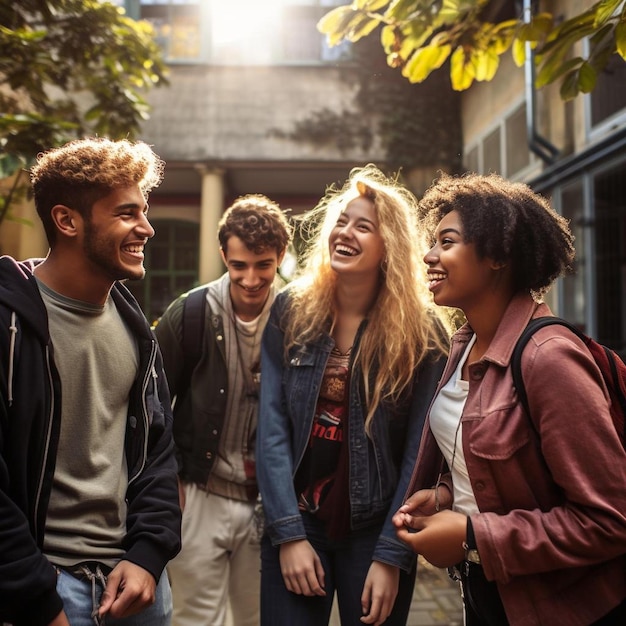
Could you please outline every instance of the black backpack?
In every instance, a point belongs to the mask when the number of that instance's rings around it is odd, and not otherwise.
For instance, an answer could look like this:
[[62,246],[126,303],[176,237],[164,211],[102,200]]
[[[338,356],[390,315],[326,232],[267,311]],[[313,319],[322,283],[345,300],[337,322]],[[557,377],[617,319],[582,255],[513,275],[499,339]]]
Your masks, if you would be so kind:
[[546,316],[531,320],[520,337],[514,349],[511,362],[513,381],[519,398],[526,412],[530,416],[527,394],[524,385],[521,368],[521,358],[523,350],[534,332],[545,326],[559,324],[566,327],[584,342],[598,366],[608,390],[611,402],[610,409],[610,414],[623,446],[626,450],[626,428],[625,424],[626,408],[626,365],[620,357],[611,349],[597,342],[585,334],[572,324],[558,317]]
[[184,362],[181,377],[181,385],[177,391],[176,407],[182,406],[182,401],[189,389],[192,373],[200,359],[202,350],[205,318],[206,314],[206,299],[208,287],[191,291],[184,300],[182,322],[182,346]]

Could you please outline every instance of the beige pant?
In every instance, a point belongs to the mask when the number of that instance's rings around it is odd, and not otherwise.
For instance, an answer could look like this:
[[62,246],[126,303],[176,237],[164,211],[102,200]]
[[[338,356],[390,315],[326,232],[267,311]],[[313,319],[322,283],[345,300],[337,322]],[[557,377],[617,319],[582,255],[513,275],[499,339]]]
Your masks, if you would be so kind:
[[185,488],[186,500],[182,520],[182,551],[169,563],[167,568],[171,583],[173,599],[173,626],[224,626],[229,602],[233,621],[236,626],[259,626],[260,552],[253,519],[254,503],[237,501],[206,493],[193,484],[186,484]]

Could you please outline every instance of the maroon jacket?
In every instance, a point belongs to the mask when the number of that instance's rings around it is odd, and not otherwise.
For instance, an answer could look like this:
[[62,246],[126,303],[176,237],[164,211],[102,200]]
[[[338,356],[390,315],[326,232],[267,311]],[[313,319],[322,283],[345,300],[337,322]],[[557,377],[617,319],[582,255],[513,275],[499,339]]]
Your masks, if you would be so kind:
[[[463,449],[469,475],[480,513],[471,518],[486,578],[496,581],[511,626],[554,625],[584,626],[600,618],[626,598],[626,455],[609,415],[608,398],[599,370],[583,343],[563,326],[553,325],[536,332],[523,353],[522,370],[534,426],[517,400],[509,367],[514,345],[531,317],[552,315],[547,305],[535,303],[529,295],[520,294],[511,301],[492,342],[482,359],[470,367],[469,393],[462,416]],[[444,462],[427,420],[410,491],[432,487]],[[451,352],[439,389],[446,383],[455,369],[473,332],[467,324],[453,336]]]

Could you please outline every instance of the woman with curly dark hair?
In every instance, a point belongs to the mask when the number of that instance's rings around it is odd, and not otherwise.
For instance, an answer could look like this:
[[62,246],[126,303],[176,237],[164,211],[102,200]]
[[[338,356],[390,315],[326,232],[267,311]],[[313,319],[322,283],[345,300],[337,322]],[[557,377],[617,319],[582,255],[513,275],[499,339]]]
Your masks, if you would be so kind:
[[444,175],[427,191],[421,202],[425,226],[432,234],[432,247],[426,255],[430,289],[437,304],[461,309],[468,321],[453,337],[449,360],[430,409],[409,491],[412,495],[393,517],[398,536],[435,565],[452,568],[462,578],[466,625],[626,624],[626,456],[611,419],[607,392],[597,365],[582,341],[562,324],[539,328],[523,351],[521,365],[531,413],[527,415],[515,391],[510,366],[512,351],[531,318],[553,315],[541,298],[556,277],[571,271],[574,254],[573,239],[566,221],[525,184],[509,182],[496,175],[471,175],[456,178]]

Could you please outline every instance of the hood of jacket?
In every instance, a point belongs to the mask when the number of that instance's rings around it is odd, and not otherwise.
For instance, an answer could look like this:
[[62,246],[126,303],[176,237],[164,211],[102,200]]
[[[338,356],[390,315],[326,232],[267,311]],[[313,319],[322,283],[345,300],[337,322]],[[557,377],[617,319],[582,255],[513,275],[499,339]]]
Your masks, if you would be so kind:
[[28,324],[39,337],[43,343],[47,343],[49,337],[46,310],[40,295],[36,280],[33,273],[34,268],[44,259],[31,259],[24,261],[18,261],[8,256],[1,256],[0,261],[0,304],[10,310],[16,312],[23,324]]

